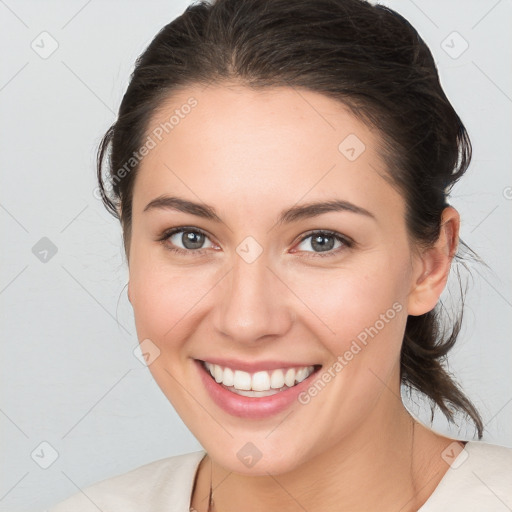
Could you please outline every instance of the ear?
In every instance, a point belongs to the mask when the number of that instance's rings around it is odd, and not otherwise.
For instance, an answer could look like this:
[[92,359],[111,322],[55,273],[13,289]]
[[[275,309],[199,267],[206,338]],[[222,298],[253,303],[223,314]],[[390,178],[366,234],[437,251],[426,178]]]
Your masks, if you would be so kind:
[[415,316],[424,314],[434,309],[446,284],[451,266],[452,260],[457,250],[459,237],[460,217],[457,211],[453,207],[449,206],[443,210],[439,238],[432,247],[423,250],[416,258],[412,288],[408,300],[408,314]]
[[129,302],[132,304],[132,302],[130,294],[130,280],[127,285],[127,294]]

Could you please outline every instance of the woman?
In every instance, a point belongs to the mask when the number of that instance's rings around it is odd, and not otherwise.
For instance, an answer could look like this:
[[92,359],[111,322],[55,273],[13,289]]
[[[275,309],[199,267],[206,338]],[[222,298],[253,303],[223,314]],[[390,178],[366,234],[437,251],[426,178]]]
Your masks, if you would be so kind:
[[444,337],[437,306],[459,245],[459,214],[448,202],[449,191],[471,163],[471,145],[465,128],[441,88],[432,55],[413,27],[395,11],[359,0],[218,0],[212,4],[198,3],[161,30],[137,62],[116,121],[103,138],[98,157],[98,176],[105,206],[121,220],[129,272],[128,295],[134,311],[140,346],[155,380],[205,451],[160,460],[92,486],[55,507],[52,511],[273,511],[371,511],[504,510],[511,507],[512,449],[442,436],[414,419],[400,400],[400,384],[421,392],[453,422],[458,412],[472,420],[480,439],[484,429],[479,413],[444,369],[443,360],[458,336],[460,319]]

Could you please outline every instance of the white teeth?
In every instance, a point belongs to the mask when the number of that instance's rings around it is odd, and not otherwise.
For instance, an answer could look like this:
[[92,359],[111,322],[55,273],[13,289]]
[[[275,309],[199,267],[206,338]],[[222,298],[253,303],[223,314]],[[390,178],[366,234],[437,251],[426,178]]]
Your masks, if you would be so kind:
[[287,370],[285,376],[285,383],[288,387],[292,387],[294,385],[295,381],[295,370],[292,368],[291,368]]
[[307,368],[300,368],[296,373],[295,379],[297,383],[299,383],[306,379],[309,375],[308,370]]
[[253,374],[243,371],[220,366],[212,363],[205,362],[206,367],[216,382],[230,388],[234,392],[246,396],[269,396],[278,392],[273,390],[280,390],[287,389],[303,381],[313,373],[315,367],[311,366],[296,368],[278,369],[271,371],[259,371]]
[[277,390],[258,391],[248,390],[249,391],[238,390],[234,388],[232,388],[229,390],[241,396],[254,397],[259,397],[270,396],[279,393],[279,391]]
[[222,381],[225,386],[233,386],[234,384],[234,374],[232,370],[230,368],[226,367],[224,369]]
[[270,377],[268,371],[259,371],[252,376],[252,387],[251,385],[253,391],[268,391],[270,388]]
[[214,373],[213,375],[217,383],[221,383],[223,380],[223,371],[221,367],[217,365],[215,365],[214,368]]
[[283,387],[285,382],[285,378],[284,375],[283,370],[279,369],[272,371],[272,375],[270,381],[270,387],[273,389],[279,389]]
[[233,385],[236,389],[243,390],[251,390],[251,376],[249,373],[239,370],[235,370],[234,375],[234,380]]

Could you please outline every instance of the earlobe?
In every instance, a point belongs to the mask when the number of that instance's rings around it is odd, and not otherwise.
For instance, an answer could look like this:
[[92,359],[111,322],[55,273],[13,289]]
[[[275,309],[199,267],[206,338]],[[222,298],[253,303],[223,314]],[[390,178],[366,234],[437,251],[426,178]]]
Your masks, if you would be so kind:
[[417,268],[408,301],[408,314],[415,316],[422,315],[434,309],[446,285],[453,258],[457,250],[459,236],[460,218],[458,212],[452,207],[445,207],[442,216],[440,233],[438,239],[432,247],[424,250],[422,254],[417,257]]

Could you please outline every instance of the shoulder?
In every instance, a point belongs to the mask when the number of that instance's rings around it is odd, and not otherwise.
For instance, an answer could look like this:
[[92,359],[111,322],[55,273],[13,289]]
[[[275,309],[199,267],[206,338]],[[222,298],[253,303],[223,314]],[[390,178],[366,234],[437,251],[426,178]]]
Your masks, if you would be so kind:
[[100,510],[107,512],[113,512],[119,510],[126,512],[153,512],[166,510],[170,512],[174,510],[188,510],[190,502],[190,497],[197,468],[205,454],[204,450],[158,460],[141,466],[121,475],[115,476],[88,486],[51,508],[46,512],[96,512]]
[[485,510],[490,512],[512,509],[512,448],[480,442],[469,441],[463,449],[454,460],[448,462],[450,467],[434,492],[421,509],[420,512],[432,512],[440,510],[461,511],[478,511]]

